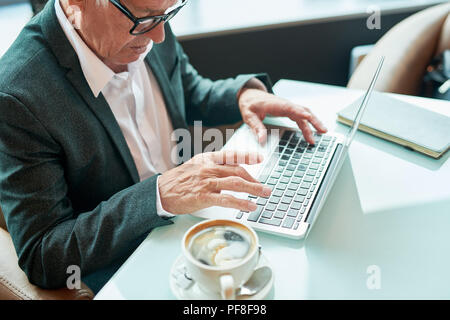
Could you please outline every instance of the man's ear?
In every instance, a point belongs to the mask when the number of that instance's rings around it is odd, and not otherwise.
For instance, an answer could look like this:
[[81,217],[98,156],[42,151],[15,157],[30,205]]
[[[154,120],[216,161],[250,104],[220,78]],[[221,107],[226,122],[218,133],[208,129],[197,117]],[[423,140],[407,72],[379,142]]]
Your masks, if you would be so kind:
[[[85,1],[83,0],[61,0],[61,5],[66,16],[69,21],[75,29],[81,29],[81,21],[82,17],[81,13],[84,11],[85,5]],[[87,0],[90,1],[94,1],[92,0]]]

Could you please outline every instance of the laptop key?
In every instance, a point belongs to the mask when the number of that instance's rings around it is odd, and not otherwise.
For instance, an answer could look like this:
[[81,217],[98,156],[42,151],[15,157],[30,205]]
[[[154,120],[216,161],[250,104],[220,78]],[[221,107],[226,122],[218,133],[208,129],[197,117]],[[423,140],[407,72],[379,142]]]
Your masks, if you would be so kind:
[[301,180],[301,178],[297,177],[293,177],[291,180],[291,182],[295,183],[300,184]]
[[291,198],[295,196],[295,192],[292,190],[285,190],[287,191],[283,194],[287,197],[291,197]]
[[292,171],[286,170],[283,174],[284,177],[288,177],[289,178],[290,176],[291,178],[294,172]]
[[272,196],[271,196],[269,200],[270,203],[278,204],[281,198],[280,197]]
[[302,205],[302,203],[298,202],[293,202],[291,205],[291,209],[300,210],[300,209]]
[[268,178],[272,170],[278,161],[278,157],[277,156],[273,154],[269,159],[259,177],[259,181],[262,183],[264,183]]
[[296,170],[296,166],[294,165],[288,165],[286,169],[286,170],[295,171]]
[[308,192],[308,189],[306,188],[300,188],[297,192],[298,195],[306,196]]
[[259,198],[256,203],[257,205],[261,205],[263,206],[267,203],[267,199],[265,198]]
[[254,211],[250,213],[247,219],[249,221],[256,222],[260,216],[263,209],[263,207],[262,206],[258,206],[258,208]]
[[285,190],[287,188],[287,184],[282,183],[278,183],[276,186],[276,189],[283,190]]
[[280,178],[279,181],[279,182],[284,184],[288,184],[290,179],[288,177],[284,177],[284,176]]
[[311,184],[312,183],[304,182],[301,184],[301,188],[308,189],[310,188]]
[[315,156],[318,157],[323,158],[325,155],[325,153],[323,152],[316,152]]
[[281,203],[286,204],[290,204],[292,200],[292,199],[293,198],[289,197],[284,196],[281,200]]
[[271,211],[264,210],[263,214],[262,215],[263,218],[271,219],[273,215],[273,213],[275,212]]
[[294,201],[299,202],[303,202],[305,200],[305,196],[299,195],[297,195],[294,199]]
[[289,206],[288,204],[283,204],[283,203],[278,206],[278,211],[284,211],[284,212],[288,210]]
[[292,133],[292,131],[286,130],[283,134],[281,138],[279,139],[282,140],[287,140],[285,141],[289,140],[290,137]]
[[265,208],[265,210],[274,211],[275,211],[275,210],[277,206],[277,205],[272,203],[268,203]]
[[288,216],[291,217],[296,218],[298,214],[298,210],[290,209],[289,210],[287,213]]
[[284,220],[282,227],[286,228],[291,229],[295,221],[295,219],[288,217]]
[[290,190],[296,191],[298,189],[299,185],[299,184],[291,182],[288,187],[289,191]]
[[277,211],[274,216],[274,218],[281,219],[283,219],[285,217],[286,213],[286,212],[281,211]]
[[275,179],[279,179],[281,175],[281,173],[277,172],[273,172],[271,176],[269,177]]
[[244,212],[240,211],[241,212],[238,212],[237,216],[236,214],[236,219],[241,219],[243,216]]
[[296,171],[294,174],[295,178],[296,177],[302,178],[304,176],[305,172],[303,171]]
[[280,166],[277,166],[275,170],[275,172],[279,172],[280,173],[284,171],[284,167]]
[[270,219],[262,218],[259,220],[259,224],[260,223],[276,226],[280,226],[282,221],[282,219],[278,219],[276,218]]
[[283,190],[275,189],[272,193],[272,195],[279,197],[281,197],[283,194]]

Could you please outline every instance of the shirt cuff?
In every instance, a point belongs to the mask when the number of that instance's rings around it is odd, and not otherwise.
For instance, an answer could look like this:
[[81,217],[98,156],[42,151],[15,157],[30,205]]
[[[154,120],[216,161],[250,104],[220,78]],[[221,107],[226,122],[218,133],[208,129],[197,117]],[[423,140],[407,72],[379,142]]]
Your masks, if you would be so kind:
[[242,92],[242,90],[247,88],[254,89],[262,90],[263,91],[268,92],[267,88],[264,83],[260,80],[256,78],[251,78],[250,80],[246,82],[242,88],[238,91],[237,97],[239,98]]
[[267,92],[268,92],[267,88],[266,87],[262,81],[257,78],[252,78],[242,87],[244,88],[248,88],[261,90]]
[[171,218],[175,216],[175,215],[166,211],[162,206],[160,198],[159,185],[158,181],[160,176],[158,176],[157,178],[156,199],[157,215],[162,218]]

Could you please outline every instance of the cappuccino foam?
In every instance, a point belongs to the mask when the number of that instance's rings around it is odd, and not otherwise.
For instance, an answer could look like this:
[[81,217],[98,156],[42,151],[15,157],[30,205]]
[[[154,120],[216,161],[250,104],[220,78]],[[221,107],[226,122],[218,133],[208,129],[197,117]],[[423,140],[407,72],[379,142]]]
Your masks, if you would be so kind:
[[251,237],[243,231],[238,228],[230,226],[212,226],[214,227],[207,228],[194,235],[190,242],[188,249],[193,257],[202,263],[211,266],[227,266],[237,264],[247,256],[251,250]]

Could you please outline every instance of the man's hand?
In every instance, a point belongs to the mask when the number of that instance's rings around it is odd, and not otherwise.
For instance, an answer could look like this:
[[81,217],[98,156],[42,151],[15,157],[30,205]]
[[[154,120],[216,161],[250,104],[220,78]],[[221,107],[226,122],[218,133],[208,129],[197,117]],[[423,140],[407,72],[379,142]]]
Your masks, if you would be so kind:
[[300,106],[274,95],[258,89],[244,88],[240,93],[238,100],[240,110],[243,120],[253,131],[257,137],[260,143],[264,143],[267,139],[267,131],[262,122],[266,115],[287,117],[296,122],[298,126],[301,130],[307,142],[314,145],[313,132],[309,126],[309,122],[320,133],[325,133],[328,131],[324,126],[312,112],[308,108]]
[[158,185],[162,207],[167,211],[173,214],[185,214],[194,212],[198,210],[212,206],[217,206],[233,208],[248,211],[252,211],[256,210],[256,205],[251,201],[237,198],[230,195],[219,193],[223,190],[228,190],[249,193],[258,196],[267,197],[271,194],[271,189],[263,185],[252,177],[240,164],[256,164],[263,160],[261,155],[253,153],[248,153],[233,151],[220,151],[200,154],[183,164],[162,174],[158,180]]

